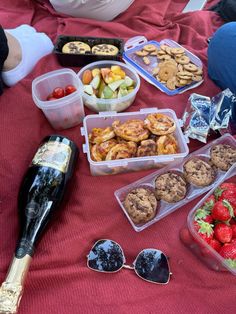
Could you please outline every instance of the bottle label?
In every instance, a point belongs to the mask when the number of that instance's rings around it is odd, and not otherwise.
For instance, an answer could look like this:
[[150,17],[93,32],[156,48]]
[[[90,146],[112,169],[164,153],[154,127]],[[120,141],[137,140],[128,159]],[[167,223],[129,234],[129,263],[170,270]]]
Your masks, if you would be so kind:
[[44,144],[39,148],[34,157],[32,161],[32,165],[43,166],[45,166],[53,168],[65,173],[67,172],[70,159],[72,150],[71,149],[68,145],[64,144],[65,143],[51,141]]

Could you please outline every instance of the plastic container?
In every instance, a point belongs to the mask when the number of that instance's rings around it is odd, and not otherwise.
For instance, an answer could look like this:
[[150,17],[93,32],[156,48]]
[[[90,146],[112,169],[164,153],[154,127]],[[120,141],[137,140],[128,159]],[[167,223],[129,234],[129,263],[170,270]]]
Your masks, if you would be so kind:
[[204,203],[209,196],[213,194],[215,190],[221,183],[226,182],[231,182],[236,183],[236,164],[231,167],[229,171],[225,173],[213,188],[206,195],[190,212],[187,219],[187,226],[181,229],[180,233],[180,237],[183,243],[203,262],[211,269],[218,271],[230,271],[234,275],[236,275],[236,268],[231,267],[224,258],[200,237],[198,233],[194,227],[194,219],[196,210],[200,208]]
[[138,36],[130,39],[126,42],[124,48],[125,52],[123,54],[123,58],[125,62],[133,67],[138,73],[141,76],[148,82],[156,87],[163,92],[170,96],[182,93],[188,90],[197,87],[203,82],[203,78],[201,81],[192,83],[181,87],[179,87],[173,90],[168,89],[167,87],[155,78],[152,73],[153,69],[156,68],[161,60],[156,57],[158,56],[149,56],[150,64],[146,65],[143,61],[141,57],[137,56],[135,52],[140,50],[146,45],[151,44],[155,46],[159,49],[161,45],[166,45],[170,47],[183,48],[185,51],[185,55],[189,57],[191,62],[197,66],[197,67],[201,68],[203,67],[202,63],[200,59],[175,41],[169,39],[165,39],[159,42],[155,41],[147,41],[146,37],[142,36]]
[[135,188],[143,186],[155,190],[155,179],[160,175],[171,171],[179,174],[183,173],[183,166],[185,162],[194,157],[199,157],[204,160],[209,159],[209,155],[210,149],[213,145],[218,144],[228,144],[236,148],[236,140],[229,134],[225,134],[225,135],[203,147],[203,148],[197,150],[181,160],[170,164],[166,167],[156,171],[150,175],[146,176],[139,180],[121,188],[115,191],[115,196],[119,204],[135,231],[139,232],[150,226],[186,204],[216,186],[219,182],[225,176],[225,172],[217,169],[217,173],[214,182],[208,186],[203,187],[199,187],[192,184],[188,184],[187,188],[187,192],[185,198],[175,203],[168,203],[162,200],[159,201],[157,213],[155,217],[151,220],[145,223],[141,224],[136,224],[132,221],[127,212],[124,206],[124,201],[126,196],[129,192]]
[[[72,36],[60,35],[57,39],[56,43],[54,47],[54,52],[60,64],[65,67],[72,66],[82,66],[92,62],[103,60],[121,60],[123,52],[124,44],[123,40],[118,38],[102,38],[92,37],[76,36]],[[114,56],[104,55],[97,55],[90,52],[84,54],[62,53],[62,49],[65,44],[72,41],[80,41],[88,44],[91,48],[96,45],[101,44],[110,44],[116,46],[119,50],[118,54]]]
[[[32,83],[32,96],[35,103],[37,107],[41,109],[50,123],[54,129],[59,130],[70,128],[75,126],[82,122],[84,115],[84,110],[82,98],[82,84],[75,72],[70,69],[65,68],[47,73],[34,79]],[[51,94],[54,88],[59,87],[65,88],[67,85],[71,85],[75,86],[77,90],[73,93],[62,98],[56,100],[46,101],[48,95]]]
[[125,72],[135,83],[135,87],[133,91],[127,95],[120,98],[110,99],[103,99],[94,97],[87,94],[84,91],[82,95],[83,97],[84,105],[90,109],[96,112],[107,111],[114,111],[118,112],[123,111],[129,107],[133,102],[140,87],[140,79],[137,73],[130,66],[125,64],[121,62],[113,61],[99,61],[90,64],[82,68],[78,73],[80,80],[82,79],[83,72],[88,69],[91,70],[95,68],[99,68],[110,67],[113,65],[119,65]]
[[[85,138],[85,144],[83,144],[83,152],[87,154],[87,158],[90,165],[91,174],[95,176],[100,175],[108,175],[154,168],[160,168],[175,160],[181,159],[187,155],[189,151],[185,138],[181,130],[178,120],[174,111],[167,109],[158,110],[157,108],[149,108],[147,109],[142,109],[138,112],[123,113],[109,112],[103,112],[96,115],[89,115],[84,118],[83,122],[83,126],[81,129],[81,133]],[[170,116],[176,123],[176,128],[174,135],[178,142],[179,148],[179,153],[176,154],[129,158],[117,160],[105,161],[98,162],[91,159],[89,144],[89,134],[93,128],[104,128],[111,125],[115,120],[119,120],[122,122],[132,119],[139,119],[144,120],[148,114],[158,112]]]

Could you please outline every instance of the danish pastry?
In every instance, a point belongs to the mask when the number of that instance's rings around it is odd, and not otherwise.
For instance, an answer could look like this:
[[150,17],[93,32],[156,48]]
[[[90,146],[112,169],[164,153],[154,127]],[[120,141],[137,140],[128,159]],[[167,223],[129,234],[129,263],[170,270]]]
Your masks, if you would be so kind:
[[165,135],[161,136],[157,139],[157,149],[158,155],[167,154],[176,154],[178,151],[178,145],[176,140],[174,136],[170,134]]
[[174,120],[168,116],[160,113],[156,113],[154,114],[149,114],[144,121],[144,124],[146,128],[154,134],[157,135],[164,135],[169,134],[174,132],[176,128],[176,124]]
[[139,142],[148,138],[149,134],[148,130],[144,128],[144,122],[141,120],[135,119],[133,120],[128,120],[122,124],[119,120],[114,121],[112,125],[115,133],[117,136],[122,138],[128,141]]
[[93,144],[98,144],[106,141],[111,139],[115,137],[115,134],[112,128],[111,127],[107,127],[105,128],[93,128],[91,133],[89,135],[89,142]]

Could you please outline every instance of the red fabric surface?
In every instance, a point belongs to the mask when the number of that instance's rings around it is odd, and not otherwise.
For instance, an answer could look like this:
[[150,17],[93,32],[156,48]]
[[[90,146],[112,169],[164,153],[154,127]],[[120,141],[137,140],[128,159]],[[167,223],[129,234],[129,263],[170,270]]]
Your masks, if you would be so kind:
[[[115,190],[152,172],[151,170],[113,176],[91,177],[86,156],[82,152],[82,139],[79,126],[59,133],[73,139],[78,145],[81,151],[75,175],[65,204],[55,220],[51,224],[38,246],[27,279],[24,293],[18,314],[105,313],[233,313],[235,309],[235,277],[228,272],[220,273],[210,270],[191,253],[179,240],[179,231],[185,222],[188,213],[198,200],[191,202],[140,233],[134,231],[117,203],[113,194]],[[167,96],[143,80],[135,102],[128,111],[135,111],[146,107],[173,108],[180,118],[189,96],[193,91],[208,96],[214,96],[219,90],[207,76],[206,40],[223,23],[214,12],[205,11],[183,14],[181,12],[187,2],[182,0],[136,0],[128,10],[111,22],[104,22],[75,18],[57,14],[46,1],[12,0],[0,0],[0,21],[4,28],[12,28],[24,23],[32,25],[39,31],[47,33],[54,42],[59,34],[111,37],[120,37],[126,40],[135,35],[145,35],[149,40],[174,39],[200,57],[204,64],[204,83],[196,89],[177,96]],[[31,95],[31,83],[34,78],[46,72],[60,68],[54,55],[49,55],[41,60],[30,74],[15,86],[6,90],[0,100],[0,281],[4,280],[15,247],[18,231],[17,204],[17,195],[21,179],[30,162],[37,147],[44,136],[55,133],[40,110],[34,105]],[[91,271],[86,266],[86,256],[95,240],[102,238],[110,238],[120,243],[124,250],[128,264],[132,262],[139,251],[147,247],[155,247],[164,251],[170,258],[170,265],[173,275],[168,285],[162,286],[147,283],[138,278],[134,272],[124,269],[116,274],[106,275]],[[203,146],[200,142],[191,141],[190,150]],[[208,1],[208,8],[217,1]]]

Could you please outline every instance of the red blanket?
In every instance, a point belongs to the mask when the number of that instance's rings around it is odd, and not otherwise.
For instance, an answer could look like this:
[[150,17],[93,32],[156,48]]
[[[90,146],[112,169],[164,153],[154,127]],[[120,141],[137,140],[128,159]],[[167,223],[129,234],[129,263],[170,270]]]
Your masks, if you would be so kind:
[[[235,279],[229,272],[219,273],[210,270],[188,251],[179,240],[179,230],[185,222],[188,212],[198,200],[191,202],[140,233],[134,231],[117,203],[113,194],[115,190],[152,172],[152,170],[113,176],[91,177],[86,155],[82,153],[82,139],[79,126],[60,133],[74,140],[79,146],[81,151],[77,169],[66,203],[57,218],[53,221],[39,244],[27,278],[24,295],[21,302],[19,314],[49,314],[100,313],[104,314],[121,313],[234,313],[236,304],[235,299],[236,288]],[[50,5],[45,1],[20,0],[16,1],[0,0],[0,21],[4,28],[12,28],[24,23],[32,25],[39,31],[47,33],[54,42],[59,34],[110,37],[120,37],[126,40],[132,36],[145,35],[149,40],[174,39],[200,57],[204,64],[204,83],[193,91],[211,97],[220,91],[207,76],[207,45],[206,41],[223,22],[214,12],[205,11],[183,14],[181,12],[188,1],[180,0],[136,0],[126,12],[111,22],[102,22],[85,19],[73,18],[55,13]],[[34,105],[31,95],[31,83],[34,78],[46,72],[60,68],[54,55],[49,55],[41,60],[30,74],[14,87],[6,89],[0,100],[0,177],[0,281],[4,280],[15,246],[18,233],[17,202],[17,195],[21,179],[31,160],[42,138],[48,134],[55,133],[40,110]],[[126,255],[127,263],[132,263],[137,253],[144,248],[155,247],[164,251],[170,258],[170,265],[173,275],[169,284],[165,286],[154,285],[141,280],[131,271],[124,269],[116,274],[107,275],[94,272],[86,267],[86,256],[94,241],[101,238],[113,239],[121,244]],[[128,110],[135,111],[146,107],[173,108],[180,118],[192,90],[178,96],[167,96],[153,86],[142,80],[140,90],[134,104]],[[192,150],[203,145],[198,142],[191,141],[190,148]],[[208,8],[217,1],[208,1]]]

